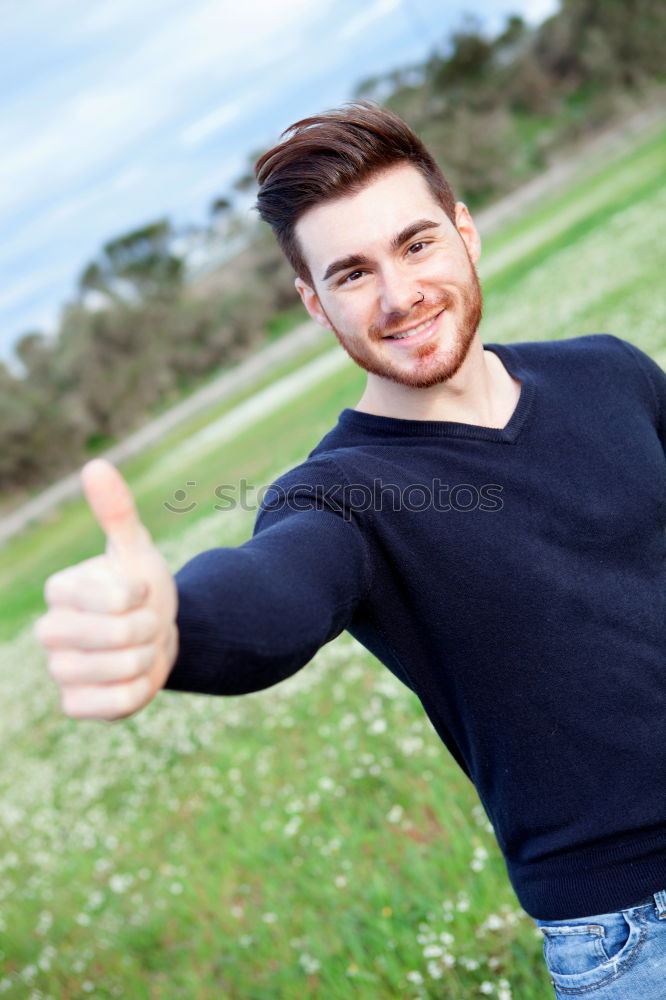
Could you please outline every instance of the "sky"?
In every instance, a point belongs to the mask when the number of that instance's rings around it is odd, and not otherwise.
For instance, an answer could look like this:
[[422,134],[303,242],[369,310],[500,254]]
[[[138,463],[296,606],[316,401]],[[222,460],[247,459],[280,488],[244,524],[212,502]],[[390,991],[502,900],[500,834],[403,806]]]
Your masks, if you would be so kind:
[[292,121],[350,100],[360,79],[421,61],[461,25],[465,11],[474,14],[490,34],[499,31],[512,12],[535,24],[558,9],[558,0],[363,0],[115,0],[97,5],[87,0],[0,0],[0,131],[3,152],[0,171],[0,360],[12,365],[12,344],[28,331],[54,332],[62,304],[73,297],[79,274],[107,240],[166,215],[177,225],[206,224],[212,199],[229,193],[232,182],[247,170],[250,154],[269,147]]

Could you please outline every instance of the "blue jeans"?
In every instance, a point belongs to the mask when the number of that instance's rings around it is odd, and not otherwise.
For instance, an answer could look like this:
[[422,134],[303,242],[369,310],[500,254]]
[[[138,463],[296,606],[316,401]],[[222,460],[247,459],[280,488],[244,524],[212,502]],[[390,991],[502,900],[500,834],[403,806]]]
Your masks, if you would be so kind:
[[649,902],[614,912],[569,920],[535,921],[544,936],[544,954],[557,1000],[572,1000],[578,996],[588,1000],[666,1000],[666,889],[653,894]]

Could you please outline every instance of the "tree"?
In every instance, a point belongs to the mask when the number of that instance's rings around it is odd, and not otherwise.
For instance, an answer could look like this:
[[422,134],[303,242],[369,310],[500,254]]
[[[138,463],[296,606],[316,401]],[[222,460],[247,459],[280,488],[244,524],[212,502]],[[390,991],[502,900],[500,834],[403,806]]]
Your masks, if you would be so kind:
[[232,203],[230,199],[223,196],[219,196],[213,200],[210,206],[209,213],[215,219],[228,214],[232,207]]
[[432,84],[436,90],[445,90],[452,87],[457,88],[462,85],[477,83],[484,78],[491,66],[493,57],[493,45],[481,35],[478,19],[468,16],[460,29],[452,34],[450,44],[450,54],[443,59],[437,56],[432,59],[430,65]]
[[180,291],[184,276],[183,260],[170,250],[175,234],[168,219],[162,219],[110,240],[103,247],[100,257],[86,266],[79,280],[80,291],[96,290],[112,298],[133,301],[154,298],[173,298]]

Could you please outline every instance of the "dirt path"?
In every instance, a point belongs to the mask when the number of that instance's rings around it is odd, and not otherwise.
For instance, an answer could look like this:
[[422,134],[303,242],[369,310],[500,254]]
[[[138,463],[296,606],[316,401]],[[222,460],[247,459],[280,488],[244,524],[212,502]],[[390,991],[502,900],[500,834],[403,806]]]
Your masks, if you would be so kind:
[[[105,453],[104,457],[115,463],[121,462],[157,442],[168,432],[187,419],[256,382],[271,368],[296,357],[308,347],[332,335],[308,321],[275,343],[261,349],[254,355],[152,421]],[[487,234],[514,218],[542,197],[564,186],[576,174],[583,173],[604,154],[614,155],[631,146],[635,136],[665,120],[661,105],[647,109],[568,150],[561,160],[530,182],[475,216],[475,220],[482,234]],[[0,545],[19,532],[31,522],[47,515],[61,503],[80,494],[80,479],[77,471],[63,478],[4,517],[0,526]],[[236,431],[264,416],[283,403],[296,388],[298,380],[288,375],[232,410],[209,428],[223,435],[232,427]],[[307,373],[310,380],[324,377],[342,364],[344,358],[338,348],[311,363],[298,375],[302,378]]]
[[[298,356],[305,350],[325,338],[327,332],[312,322],[307,322],[274,343],[259,350],[249,358],[159,416],[104,453],[104,457],[115,464],[119,463],[139,453],[149,446],[159,441],[170,431],[189,418],[255,383],[272,367],[276,367]],[[78,496],[81,492],[78,470],[62,478],[40,493],[3,517],[0,526],[0,546],[31,522],[44,517],[64,501]]]

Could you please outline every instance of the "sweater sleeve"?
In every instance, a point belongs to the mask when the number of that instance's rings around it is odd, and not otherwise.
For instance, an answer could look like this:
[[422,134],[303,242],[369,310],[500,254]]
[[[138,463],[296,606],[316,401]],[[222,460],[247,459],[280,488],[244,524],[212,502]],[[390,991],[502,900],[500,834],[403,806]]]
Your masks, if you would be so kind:
[[654,359],[634,345],[624,340],[620,340],[624,347],[629,350],[641,371],[649,387],[648,391],[654,408],[656,427],[665,452],[666,452],[666,374]]
[[334,638],[348,625],[368,585],[368,566],[365,545],[358,522],[334,498],[331,483],[313,482],[313,468],[306,464],[278,480],[270,489],[257,517],[254,536],[240,547],[212,549],[201,553],[184,565],[175,576],[179,600],[177,623],[179,634],[179,655],[165,686],[169,689],[220,695],[236,695],[270,687],[303,667],[325,643]]

